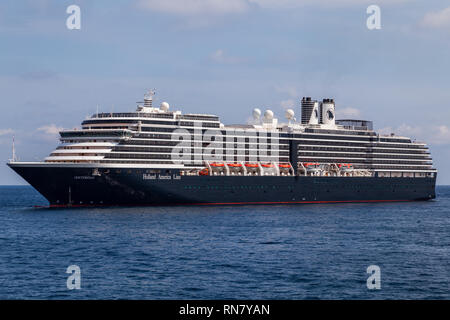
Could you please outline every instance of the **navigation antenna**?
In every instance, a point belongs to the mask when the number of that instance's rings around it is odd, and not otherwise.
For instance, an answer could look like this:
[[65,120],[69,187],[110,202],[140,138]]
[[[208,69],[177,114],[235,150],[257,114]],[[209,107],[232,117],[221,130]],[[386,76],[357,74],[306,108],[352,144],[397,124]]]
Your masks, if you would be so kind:
[[153,97],[156,93],[156,89],[151,89],[153,90],[149,90],[146,94],[145,92],[144,99],[144,107],[152,107],[152,103]]
[[15,162],[16,160],[15,144],[15,135],[13,135],[12,140],[12,157],[11,162]]

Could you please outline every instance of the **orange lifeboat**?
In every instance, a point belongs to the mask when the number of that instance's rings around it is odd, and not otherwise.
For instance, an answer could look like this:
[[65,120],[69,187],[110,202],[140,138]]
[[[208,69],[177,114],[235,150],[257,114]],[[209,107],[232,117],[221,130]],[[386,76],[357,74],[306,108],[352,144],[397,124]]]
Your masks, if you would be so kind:
[[209,175],[209,171],[208,168],[204,168],[206,169],[201,169],[203,170],[199,171],[199,175],[204,176]]
[[224,167],[224,164],[222,163],[211,163],[210,166],[215,167]]
[[251,168],[258,168],[258,164],[256,164],[246,163],[245,166]]
[[282,168],[290,168],[291,167],[290,164],[279,164],[279,167]]
[[237,164],[235,163],[231,163],[227,165],[230,167],[242,167],[242,165],[238,163]]
[[262,167],[268,168],[272,168],[273,166],[273,164],[261,164]]

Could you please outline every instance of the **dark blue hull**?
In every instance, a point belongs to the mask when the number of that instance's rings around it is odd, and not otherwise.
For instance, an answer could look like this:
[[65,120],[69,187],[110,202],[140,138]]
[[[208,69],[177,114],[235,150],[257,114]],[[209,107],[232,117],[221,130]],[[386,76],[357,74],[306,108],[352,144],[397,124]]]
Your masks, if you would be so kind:
[[47,199],[51,205],[72,205],[76,206],[91,205],[118,205],[122,206],[214,204],[286,204],[328,202],[366,202],[427,200],[435,198],[435,189],[436,177],[420,178],[338,177],[312,177],[301,176],[293,177],[273,176],[180,176],[178,170],[161,170],[165,173],[153,174],[144,169],[122,168],[101,169],[94,173],[93,168],[38,166],[31,166],[12,164],[11,167]]

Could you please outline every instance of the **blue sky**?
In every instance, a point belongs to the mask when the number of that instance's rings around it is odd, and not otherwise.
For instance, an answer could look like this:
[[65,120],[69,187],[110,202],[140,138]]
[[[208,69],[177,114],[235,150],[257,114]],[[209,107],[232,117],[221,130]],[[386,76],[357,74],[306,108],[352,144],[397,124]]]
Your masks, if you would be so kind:
[[[97,103],[101,111],[133,110],[147,88],[157,88],[157,101],[167,100],[172,107],[183,111],[219,114],[223,123],[243,123],[251,116],[252,108],[271,109],[281,118],[288,106],[300,113],[299,99],[304,96],[336,98],[338,117],[355,117],[373,120],[376,129],[386,133],[394,132],[428,142],[430,146],[441,184],[450,184],[450,107],[450,4],[448,0],[212,0],[138,0],[122,1],[3,0],[0,4],[0,112],[0,157],[3,163],[0,167],[0,184],[20,184],[24,182],[5,165],[11,154],[12,134],[16,136],[16,149],[20,160],[39,160],[48,155],[58,143],[58,128],[75,128],[88,115],[95,113]],[[81,7],[81,30],[67,30],[66,25],[66,8],[73,3]],[[381,30],[368,30],[366,9],[372,3],[381,7]]]

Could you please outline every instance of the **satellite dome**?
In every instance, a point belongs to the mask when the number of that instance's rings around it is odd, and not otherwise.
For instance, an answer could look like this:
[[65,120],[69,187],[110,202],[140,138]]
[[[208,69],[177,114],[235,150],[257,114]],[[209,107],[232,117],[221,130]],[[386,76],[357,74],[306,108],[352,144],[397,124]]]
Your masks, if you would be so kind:
[[261,110],[257,108],[253,109],[253,118],[255,119],[259,119],[261,115]]
[[162,102],[160,105],[160,110],[164,111],[168,111],[170,106],[169,105],[167,102]]
[[295,112],[291,109],[287,109],[285,113],[285,117],[289,120],[293,120],[295,115]]
[[274,115],[273,111],[269,110],[266,110],[264,114],[264,118],[267,120],[272,120],[274,116]]

